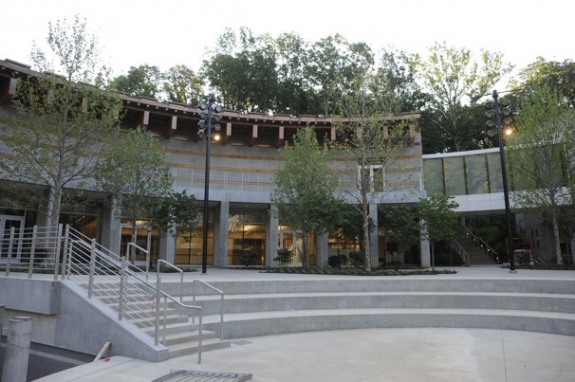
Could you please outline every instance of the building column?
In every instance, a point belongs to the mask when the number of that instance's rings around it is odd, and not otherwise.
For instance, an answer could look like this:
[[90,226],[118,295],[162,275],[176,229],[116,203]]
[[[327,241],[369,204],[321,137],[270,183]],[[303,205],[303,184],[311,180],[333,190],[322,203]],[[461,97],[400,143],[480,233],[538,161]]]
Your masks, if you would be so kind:
[[104,206],[102,214],[101,241],[101,245],[109,249],[113,253],[117,254],[121,256],[120,252],[121,238],[121,221],[117,218],[116,214],[116,210],[115,203],[113,203],[109,206]]
[[265,264],[263,265],[270,267],[276,265],[273,259],[277,257],[278,245],[278,236],[279,220],[278,220],[276,207],[274,205],[270,205],[270,207],[267,212],[266,233],[266,245]]
[[377,204],[370,204],[369,209],[369,217],[373,220],[374,228],[370,232],[369,238],[370,250],[371,257],[370,260],[372,269],[379,266],[379,256],[378,233],[378,211]]
[[319,234],[316,234],[315,238],[315,242],[316,264],[322,268],[327,267],[328,265],[329,250],[328,243],[328,236],[329,236],[327,232]]
[[228,266],[228,230],[229,208],[229,201],[221,201],[219,207],[214,215],[214,244],[213,265],[216,267],[224,268]]
[[164,260],[172,264],[175,264],[176,240],[177,239],[170,234],[171,233],[165,232],[160,236],[159,245],[159,258]]
[[38,212],[36,220],[36,225],[40,227],[49,227],[51,223],[50,224],[50,219],[49,215],[52,213],[54,200],[51,191],[47,190],[45,195],[46,197],[46,203],[39,206]]
[[421,267],[431,267],[431,260],[430,243],[428,239],[424,238],[425,236],[426,235],[422,234],[420,240],[420,263]]

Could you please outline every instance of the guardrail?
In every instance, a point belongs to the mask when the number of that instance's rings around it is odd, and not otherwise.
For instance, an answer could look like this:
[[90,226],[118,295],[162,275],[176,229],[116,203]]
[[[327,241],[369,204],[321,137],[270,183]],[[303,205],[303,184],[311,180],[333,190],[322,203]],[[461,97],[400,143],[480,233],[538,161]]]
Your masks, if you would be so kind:
[[456,239],[452,239],[451,242],[451,246],[456,252],[458,256],[460,256],[463,260],[465,266],[469,266],[469,255],[467,252]]
[[466,234],[469,237],[473,240],[476,246],[478,246],[483,249],[484,253],[485,251],[489,257],[497,264],[499,264],[499,254],[486,242],[482,239],[478,237],[470,230],[466,227],[463,227]]
[[193,283],[192,293],[193,295],[193,301],[195,304],[196,300],[196,284],[200,284],[203,285],[209,289],[219,294],[221,298],[220,299],[220,340],[223,340],[223,336],[224,308],[224,292],[221,290],[201,280],[194,280]]
[[63,235],[63,225],[49,228],[36,226],[32,227],[19,229],[14,227],[10,228],[9,235],[0,239],[2,246],[2,255],[0,264],[0,268],[4,268],[6,278],[9,277],[11,272],[15,272],[27,274],[28,278],[32,278],[34,273],[53,274],[56,281],[60,267],[60,261],[62,249]]

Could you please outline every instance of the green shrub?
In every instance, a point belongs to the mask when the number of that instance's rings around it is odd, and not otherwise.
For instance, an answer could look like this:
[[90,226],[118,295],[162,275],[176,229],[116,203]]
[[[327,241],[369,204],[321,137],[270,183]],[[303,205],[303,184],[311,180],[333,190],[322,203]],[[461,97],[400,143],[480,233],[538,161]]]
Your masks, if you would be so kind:
[[292,262],[293,256],[293,251],[291,251],[286,248],[279,248],[277,252],[277,257],[272,260],[279,262],[280,266],[284,266]]
[[250,253],[244,253],[242,256],[241,260],[241,264],[246,267],[248,267],[256,265],[258,259],[258,255],[256,253],[252,252]]
[[360,268],[364,266],[365,264],[365,253],[364,253],[360,251],[350,251],[347,255],[351,262],[354,266],[356,268]]

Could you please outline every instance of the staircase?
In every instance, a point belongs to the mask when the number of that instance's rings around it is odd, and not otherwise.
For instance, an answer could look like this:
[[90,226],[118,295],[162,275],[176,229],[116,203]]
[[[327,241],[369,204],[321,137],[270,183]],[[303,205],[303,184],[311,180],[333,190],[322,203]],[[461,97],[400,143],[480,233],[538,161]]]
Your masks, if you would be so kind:
[[497,263],[494,260],[490,258],[486,251],[479,245],[469,236],[465,235],[460,235],[456,240],[468,255],[469,262],[468,266],[478,266],[493,265]]
[[[492,278],[459,279],[454,274],[448,277],[420,278],[372,277],[332,278],[328,276],[291,280],[229,281],[213,282],[214,286],[231,291],[226,297],[224,336],[229,339],[314,331],[371,328],[410,328],[421,327],[476,328],[529,331],[567,335],[575,335],[575,285],[572,279],[545,280]],[[204,297],[197,302],[203,306],[205,327],[214,328],[218,325],[218,301],[212,297]]]
[[[74,230],[68,229],[66,234],[67,240],[65,272],[65,278],[74,282],[88,292],[88,298],[95,298],[104,303],[109,309],[117,314],[119,320],[127,320],[155,340],[156,345],[161,344],[168,349],[170,358],[174,358],[197,353],[199,362],[201,362],[201,352],[225,348],[230,346],[230,342],[217,337],[215,332],[205,330],[202,324],[202,308],[194,304],[184,304],[182,296],[174,297],[164,291],[159,274],[154,275],[131,268],[128,262]],[[183,272],[178,268],[162,260],[166,264]],[[181,278],[180,288],[184,284]]]

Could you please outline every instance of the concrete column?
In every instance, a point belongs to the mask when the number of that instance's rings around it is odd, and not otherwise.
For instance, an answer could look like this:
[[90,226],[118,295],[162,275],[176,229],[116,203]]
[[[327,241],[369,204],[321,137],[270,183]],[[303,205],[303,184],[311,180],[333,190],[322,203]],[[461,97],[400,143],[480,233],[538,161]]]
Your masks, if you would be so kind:
[[53,209],[53,202],[54,202],[52,194],[49,190],[45,192],[46,200],[46,204],[40,205],[36,221],[36,225],[40,227],[50,227],[50,219],[49,215],[50,215]]
[[115,202],[110,205],[105,205],[103,209],[102,216],[102,226],[101,245],[108,249],[114,253],[121,255],[123,255],[118,252],[120,251],[121,237],[121,223],[120,219],[116,215],[116,211]]
[[175,264],[175,259],[176,239],[170,234],[166,232],[163,236],[160,236],[159,245],[159,257],[164,260],[170,263]]
[[[431,267],[431,258],[430,245],[429,240],[422,238],[421,238],[420,241],[420,258],[421,266],[424,267]],[[421,235],[421,237],[425,236]]]
[[275,261],[274,263],[273,259],[277,257],[278,243],[278,231],[279,223],[276,211],[276,207],[270,204],[270,208],[267,213],[266,232],[266,243],[265,266],[274,266]]
[[29,358],[31,333],[32,327],[32,317],[17,316],[10,319],[3,367],[2,378],[3,381],[18,382],[26,382]]
[[369,215],[373,222],[374,226],[373,230],[370,232],[370,236],[369,240],[370,244],[371,257],[370,261],[372,267],[379,267],[379,256],[378,233],[378,213],[377,204],[370,204],[369,209]]
[[214,215],[215,219],[214,224],[214,266],[224,268],[228,266],[228,230],[229,208],[229,201],[221,201],[219,207]]
[[328,266],[328,257],[329,253],[328,240],[328,233],[322,233],[320,234],[316,234],[315,245],[316,261],[317,265],[323,268]]

